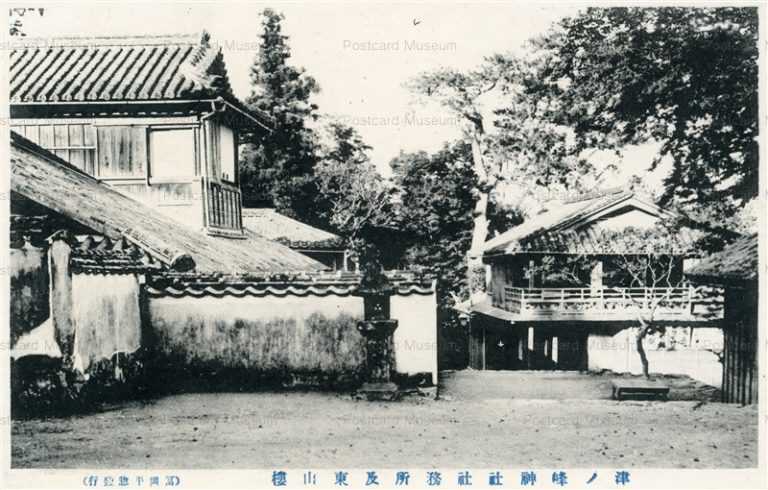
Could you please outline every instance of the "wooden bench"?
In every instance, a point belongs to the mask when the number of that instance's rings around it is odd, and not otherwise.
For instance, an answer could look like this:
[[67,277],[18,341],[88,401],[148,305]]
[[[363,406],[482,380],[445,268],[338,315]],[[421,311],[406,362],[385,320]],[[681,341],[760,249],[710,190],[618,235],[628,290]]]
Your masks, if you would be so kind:
[[624,400],[629,399],[638,400],[657,399],[667,401],[670,387],[658,382],[639,379],[631,379],[629,380],[616,380],[612,381],[612,398],[616,400]]

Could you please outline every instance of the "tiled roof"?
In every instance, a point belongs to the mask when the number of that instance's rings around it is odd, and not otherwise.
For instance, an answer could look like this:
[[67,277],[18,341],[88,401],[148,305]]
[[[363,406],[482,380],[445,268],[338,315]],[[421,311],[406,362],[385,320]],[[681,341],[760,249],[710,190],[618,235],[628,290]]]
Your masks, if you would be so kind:
[[340,250],[344,249],[344,240],[339,236],[311,226],[281,214],[272,208],[243,208],[242,213],[244,227],[260,235],[297,249]]
[[[512,249],[516,253],[556,253],[578,255],[607,255],[645,253],[658,243],[645,243],[632,236],[609,232],[591,227],[546,232],[539,234],[535,234],[516,244],[514,249],[508,248],[507,253]],[[687,229],[679,229],[679,242],[670,244],[663,249],[671,252],[676,249],[680,254],[689,255],[698,235],[695,231]]]
[[45,222],[48,217],[46,215],[34,216],[28,216],[11,214],[9,218],[10,222],[10,243],[12,248],[19,248],[26,241],[25,236],[31,239],[33,235],[39,237],[45,233]]
[[116,242],[124,238],[139,247],[167,266],[184,269],[194,266],[197,273],[249,273],[324,270],[325,266],[287,247],[251,233],[247,239],[231,239],[211,236],[187,227],[116,191],[12,131],[11,158],[11,190]]
[[78,273],[88,273],[105,274],[116,273],[120,274],[131,273],[146,273],[163,270],[164,265],[139,247],[129,242],[123,237],[119,240],[113,241],[108,237],[97,235],[78,235],[68,239],[72,248],[70,260],[72,271]]
[[695,279],[712,280],[716,282],[739,281],[757,281],[759,267],[758,262],[758,235],[754,234],[739,239],[727,246],[720,252],[711,255],[703,259],[685,273]]
[[634,192],[621,189],[615,189],[564,202],[550,203],[550,207],[539,214],[531,217],[521,224],[487,241],[484,248],[486,255],[545,252],[594,253],[622,253],[631,250],[631,244],[618,244],[615,250],[601,250],[605,247],[595,235],[595,231],[583,226],[594,215],[612,208],[619,209],[631,201],[659,214],[664,212],[653,204],[645,202],[637,197]]
[[41,46],[32,45],[12,50],[10,56],[10,103],[43,102],[156,100],[207,98],[231,94],[231,88],[220,48],[212,47],[207,33],[194,36],[185,35],[165,36],[67,38],[55,38],[48,44]]
[[[355,294],[360,285],[361,275],[346,273],[300,273],[302,274],[272,276],[266,275],[243,277],[220,276],[212,277],[190,276],[186,274],[167,274],[151,277],[147,289],[149,295],[156,297],[195,297],[210,296],[214,297],[273,296],[347,296]],[[435,294],[435,282],[433,277],[416,275],[399,271],[386,273],[394,287],[394,294],[402,296]]]

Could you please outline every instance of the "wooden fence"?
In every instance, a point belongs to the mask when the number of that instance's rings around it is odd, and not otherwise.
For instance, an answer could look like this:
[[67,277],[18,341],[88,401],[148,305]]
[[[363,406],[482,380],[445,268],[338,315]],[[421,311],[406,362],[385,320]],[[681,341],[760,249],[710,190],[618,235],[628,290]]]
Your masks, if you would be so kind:
[[758,384],[759,380],[757,352],[758,338],[758,303],[757,284],[752,287],[728,287],[727,292],[724,328],[723,374],[721,391],[723,402],[747,404],[757,403],[758,397]]
[[630,320],[634,318],[634,309],[649,309],[656,305],[655,318],[668,320],[703,319],[722,318],[723,299],[721,290],[714,287],[665,287],[608,288],[525,288],[505,287],[501,308],[520,315],[520,319],[549,319]]

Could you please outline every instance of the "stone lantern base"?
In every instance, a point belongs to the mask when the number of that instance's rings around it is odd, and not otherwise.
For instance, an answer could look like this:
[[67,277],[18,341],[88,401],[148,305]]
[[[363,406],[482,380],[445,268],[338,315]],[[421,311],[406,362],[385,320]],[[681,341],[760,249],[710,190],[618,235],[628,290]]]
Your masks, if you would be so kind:
[[369,401],[396,401],[401,397],[401,393],[397,385],[391,381],[389,382],[378,382],[374,383],[370,382],[365,383],[357,390],[355,394],[357,398],[365,399]]
[[398,324],[397,320],[387,319],[369,320],[359,322],[357,326],[358,330],[366,340],[366,381],[356,393],[358,397],[370,400],[391,401],[399,399],[401,393],[397,385],[391,381],[391,376],[393,360],[393,333]]

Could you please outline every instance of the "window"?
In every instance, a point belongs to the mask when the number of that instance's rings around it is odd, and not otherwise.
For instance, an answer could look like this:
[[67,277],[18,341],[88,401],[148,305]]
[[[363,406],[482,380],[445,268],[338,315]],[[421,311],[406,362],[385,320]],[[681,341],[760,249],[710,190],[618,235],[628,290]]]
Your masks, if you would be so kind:
[[88,123],[75,123],[73,124],[26,124],[11,127],[14,131],[24,136],[40,146],[52,152],[74,166],[92,175],[96,175],[96,139],[94,127]]
[[151,179],[182,179],[187,180],[195,177],[195,153],[194,132],[190,127],[180,129],[154,129],[149,132],[150,175]]

